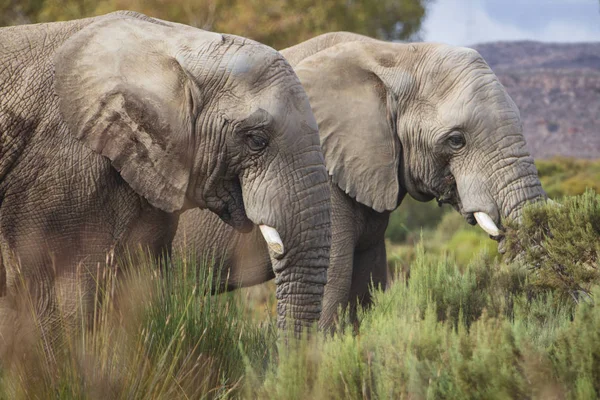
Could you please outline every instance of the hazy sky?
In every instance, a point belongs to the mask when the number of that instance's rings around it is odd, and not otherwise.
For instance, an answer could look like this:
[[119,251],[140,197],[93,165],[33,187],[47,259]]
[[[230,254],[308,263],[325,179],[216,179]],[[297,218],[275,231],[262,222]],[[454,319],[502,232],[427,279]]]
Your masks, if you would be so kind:
[[551,42],[600,41],[600,4],[598,0],[434,0],[424,25],[424,37],[426,41],[442,42],[457,45],[465,45],[502,40],[534,40]]

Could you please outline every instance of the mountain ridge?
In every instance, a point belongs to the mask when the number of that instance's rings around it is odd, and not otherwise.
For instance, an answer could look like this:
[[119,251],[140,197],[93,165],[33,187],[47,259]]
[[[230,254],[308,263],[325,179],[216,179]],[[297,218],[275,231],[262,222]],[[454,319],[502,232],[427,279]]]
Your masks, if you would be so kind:
[[549,158],[558,156],[595,159],[600,158],[600,42],[564,43],[550,43],[530,41],[504,41],[478,44],[470,46],[478,51],[490,66],[519,108],[522,117],[524,134],[530,151],[534,158]]

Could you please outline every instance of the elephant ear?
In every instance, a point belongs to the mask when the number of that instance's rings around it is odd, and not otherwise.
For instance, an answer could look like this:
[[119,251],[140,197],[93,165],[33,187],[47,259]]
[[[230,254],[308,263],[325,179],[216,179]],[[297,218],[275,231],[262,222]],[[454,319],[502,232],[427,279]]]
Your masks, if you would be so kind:
[[199,96],[199,90],[176,59],[169,53],[175,51],[164,40],[174,35],[173,28],[167,25],[123,16],[94,23],[73,36],[59,49],[54,58],[55,76],[55,87],[61,115],[72,135],[94,151],[108,158],[130,186],[154,206],[168,212],[178,210],[183,207],[189,181],[194,147],[193,128]]
[[399,166],[402,149],[396,130],[396,117],[397,101],[396,96],[379,76],[380,62],[372,56],[368,48],[377,45],[372,43],[352,42],[337,45],[320,52],[300,62],[295,69],[308,95],[310,103],[318,124],[326,166],[334,183],[357,201],[379,212],[395,209],[405,194],[399,183]]

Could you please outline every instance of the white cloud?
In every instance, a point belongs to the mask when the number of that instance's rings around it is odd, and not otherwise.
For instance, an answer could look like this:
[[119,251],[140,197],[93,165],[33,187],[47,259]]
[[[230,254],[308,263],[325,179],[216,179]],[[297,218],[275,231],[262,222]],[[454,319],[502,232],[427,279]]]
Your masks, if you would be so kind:
[[[432,4],[424,24],[424,36],[426,41],[447,43],[455,45],[467,45],[486,42],[504,40],[531,40],[560,42],[587,41],[600,41],[600,12],[598,16],[598,25],[594,28],[574,20],[551,19],[546,21],[536,30],[528,26],[518,26],[514,23],[507,23],[499,21],[487,13],[482,0],[438,0]],[[520,12],[517,7],[512,7],[516,12]],[[511,7],[511,3],[507,0],[507,7]],[[533,14],[530,18],[537,18]]]

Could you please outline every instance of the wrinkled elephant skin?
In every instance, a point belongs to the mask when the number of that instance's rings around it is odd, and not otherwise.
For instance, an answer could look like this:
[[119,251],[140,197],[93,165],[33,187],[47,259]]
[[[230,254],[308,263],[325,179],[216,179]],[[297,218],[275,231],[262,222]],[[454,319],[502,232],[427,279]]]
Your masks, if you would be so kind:
[[3,292],[9,297],[19,296],[19,283],[23,277],[36,297],[41,315],[51,320],[58,293],[81,293],[87,303],[94,294],[93,276],[98,265],[106,266],[108,253],[117,261],[128,249],[141,247],[157,257],[169,253],[181,212],[196,208],[208,209],[223,225],[244,233],[261,224],[272,248],[268,258],[278,282],[279,326],[286,326],[286,315],[294,318],[296,330],[316,322],[320,316],[330,248],[330,191],[315,119],[306,94],[291,66],[278,51],[247,39],[204,31],[126,11],[98,17],[66,22],[0,28],[0,238]]

